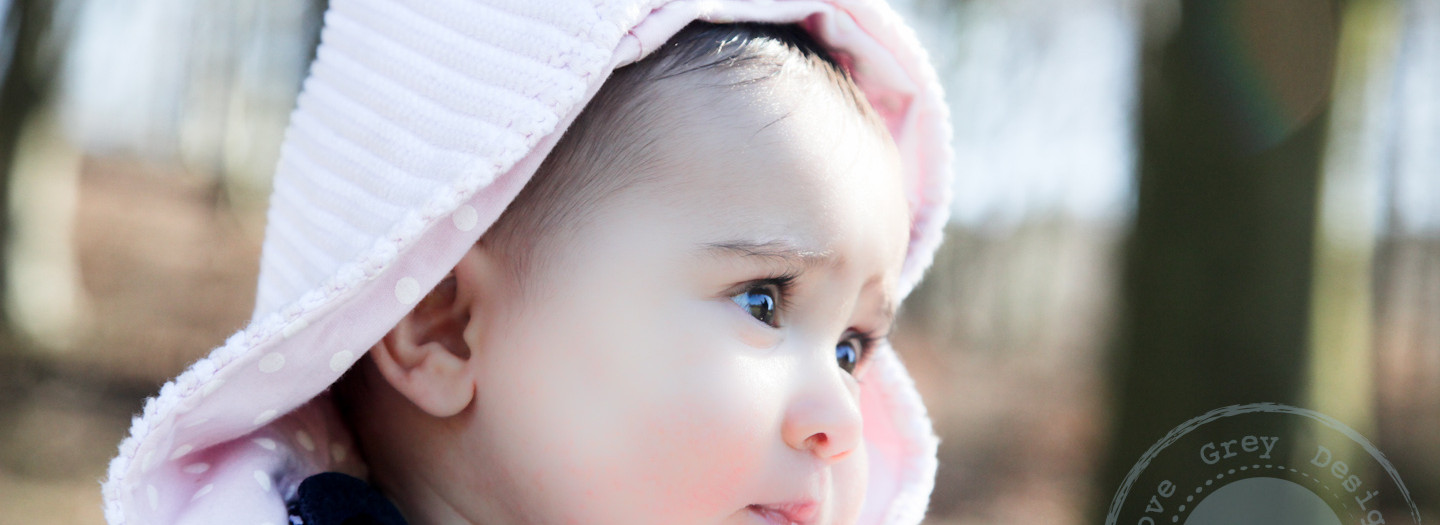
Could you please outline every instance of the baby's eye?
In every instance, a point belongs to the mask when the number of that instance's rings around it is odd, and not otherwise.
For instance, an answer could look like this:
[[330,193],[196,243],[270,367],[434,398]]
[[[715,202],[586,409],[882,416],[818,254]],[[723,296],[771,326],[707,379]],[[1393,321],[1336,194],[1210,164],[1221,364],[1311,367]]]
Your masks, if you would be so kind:
[[867,345],[864,335],[853,334],[836,345],[835,352],[837,362],[841,368],[847,372],[853,374],[856,367],[862,357]]
[[775,318],[780,297],[779,285],[768,283],[753,287],[730,298],[738,305],[743,308],[754,318],[772,327],[777,327]]

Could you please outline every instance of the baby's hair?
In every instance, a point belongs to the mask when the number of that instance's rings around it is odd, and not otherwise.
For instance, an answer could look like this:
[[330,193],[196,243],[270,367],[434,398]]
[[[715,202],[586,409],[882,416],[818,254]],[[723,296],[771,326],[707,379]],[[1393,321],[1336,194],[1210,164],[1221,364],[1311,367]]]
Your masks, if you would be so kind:
[[555,262],[556,246],[563,246],[597,204],[623,190],[663,175],[666,160],[653,147],[670,130],[676,108],[665,103],[678,88],[701,97],[739,89],[766,89],[770,83],[798,78],[817,78],[831,86],[860,113],[865,122],[888,138],[880,119],[843,65],[798,25],[751,23],[718,24],[694,21],[646,58],[614,72],[561,138],[530,180],[481,241],[498,253],[518,287],[537,266]]

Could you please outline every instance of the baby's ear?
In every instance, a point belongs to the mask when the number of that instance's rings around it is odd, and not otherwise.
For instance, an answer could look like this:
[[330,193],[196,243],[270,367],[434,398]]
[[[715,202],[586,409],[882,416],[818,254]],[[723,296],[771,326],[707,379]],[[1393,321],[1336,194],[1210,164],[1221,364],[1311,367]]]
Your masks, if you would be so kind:
[[449,274],[370,350],[371,358],[388,383],[422,410],[436,417],[448,417],[458,414],[472,402],[475,394],[475,377],[470,369],[473,346],[479,339],[477,330],[480,324],[472,319],[486,283],[485,272],[490,271],[479,248],[472,248]]

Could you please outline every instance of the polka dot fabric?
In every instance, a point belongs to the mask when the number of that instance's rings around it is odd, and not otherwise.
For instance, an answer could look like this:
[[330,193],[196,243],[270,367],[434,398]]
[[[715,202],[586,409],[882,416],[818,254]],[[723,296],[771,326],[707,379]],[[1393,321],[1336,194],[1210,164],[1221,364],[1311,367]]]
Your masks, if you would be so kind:
[[[910,29],[884,4],[874,0],[539,1],[529,0],[331,0],[319,49],[286,133],[271,200],[254,315],[247,326],[162,388],[135,419],[103,486],[106,519],[113,524],[287,524],[285,502],[308,475],[330,470],[363,476],[365,470],[326,390],[426,294],[497,219],[610,72],[644,56],[692,20],[801,23],[823,43],[849,59],[858,83],[887,123],[901,153],[913,218],[909,253],[902,274],[901,291],[908,294],[930,264],[948,212],[950,167],[948,114],[934,72]],[[908,374],[890,348],[878,348],[861,401],[872,471],[861,523],[912,524],[921,521],[933,485],[937,439]]]

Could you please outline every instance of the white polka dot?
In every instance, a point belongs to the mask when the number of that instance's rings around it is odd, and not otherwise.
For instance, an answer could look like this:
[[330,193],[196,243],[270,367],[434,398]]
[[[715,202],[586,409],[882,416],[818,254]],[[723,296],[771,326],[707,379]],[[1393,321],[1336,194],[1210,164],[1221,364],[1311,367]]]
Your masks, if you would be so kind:
[[181,426],[184,428],[192,428],[203,424],[209,421],[209,417],[199,417],[197,418],[192,418]]
[[308,326],[308,321],[302,318],[299,318],[282,328],[282,337],[287,339],[291,337]]
[[330,449],[331,457],[335,463],[340,463],[345,461],[348,452],[344,445],[338,444],[333,444]]
[[268,474],[260,470],[256,470],[254,473],[254,478],[263,490],[268,491],[271,489],[271,480]]
[[213,490],[214,486],[213,484],[207,484],[194,493],[190,501],[194,501],[205,495],[209,493]]
[[461,205],[452,216],[452,220],[457,229],[463,232],[468,232],[475,228],[478,222],[478,214],[475,208],[469,205]]
[[266,410],[257,415],[253,422],[255,425],[263,425],[268,423],[277,416],[277,411],[273,409]]
[[149,505],[152,510],[158,510],[158,498],[159,496],[157,488],[152,484],[146,488]]
[[154,459],[154,455],[153,451],[147,451],[143,456],[141,462],[142,471],[147,472],[153,469],[155,465]]
[[315,451],[315,444],[310,435],[302,430],[296,431],[295,437],[298,444],[307,451]]
[[275,441],[269,438],[262,437],[253,439],[252,442],[265,449],[273,451],[277,449],[277,445]]
[[349,351],[341,351],[333,354],[329,362],[330,369],[335,372],[343,372],[353,361],[354,354]]
[[210,467],[210,464],[201,462],[203,463],[195,463],[187,465],[181,469],[183,471],[190,474],[201,474],[207,471]]
[[411,277],[404,277],[397,281],[394,291],[398,301],[403,304],[408,305],[416,303],[420,298],[421,289],[417,280]]
[[202,396],[209,396],[224,383],[224,379],[217,378],[213,378],[202,387],[201,392]]
[[188,444],[177,447],[170,455],[170,460],[174,460],[183,457],[194,449],[194,447]]
[[273,373],[283,368],[285,361],[285,356],[277,352],[273,352],[264,356],[259,363],[259,369],[265,373]]

